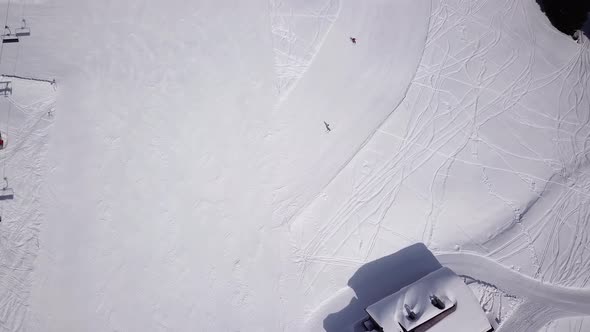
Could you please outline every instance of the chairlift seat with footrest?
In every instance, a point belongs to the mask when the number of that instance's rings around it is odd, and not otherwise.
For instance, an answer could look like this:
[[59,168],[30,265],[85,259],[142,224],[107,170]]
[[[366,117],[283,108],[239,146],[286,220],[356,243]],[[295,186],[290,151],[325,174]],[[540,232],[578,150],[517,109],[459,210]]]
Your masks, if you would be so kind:
[[15,36],[17,37],[30,36],[30,28],[26,26],[26,22],[25,19],[22,19],[22,25],[21,27],[16,29],[15,32]]
[[13,35],[2,35],[2,43],[17,43],[19,42],[19,38]]
[[29,36],[30,36],[30,28],[18,28],[17,30],[16,28],[15,35],[16,37]]
[[0,201],[3,200],[10,200],[14,198],[14,192],[12,188],[4,188],[0,189]]
[[11,32],[10,28],[7,26],[5,26],[5,32],[2,36],[2,43],[15,43],[19,42],[19,38]]

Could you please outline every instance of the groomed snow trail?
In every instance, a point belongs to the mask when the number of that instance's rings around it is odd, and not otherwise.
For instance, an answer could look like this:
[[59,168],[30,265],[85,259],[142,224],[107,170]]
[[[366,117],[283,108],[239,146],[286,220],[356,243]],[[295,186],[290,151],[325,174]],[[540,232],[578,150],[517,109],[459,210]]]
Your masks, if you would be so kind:
[[64,0],[59,5],[60,18],[50,17],[53,24],[66,29],[51,48],[51,56],[69,68],[60,86],[61,95],[49,153],[48,189],[44,194],[47,222],[43,225],[30,305],[29,331],[242,331],[280,330],[278,286],[280,275],[275,239],[267,234],[270,215],[267,162],[263,137],[268,130],[270,110],[275,103],[274,90],[273,53],[268,14],[268,0],[243,1],[135,0],[82,1]]
[[522,297],[528,300],[547,307],[553,309],[580,315],[590,315],[590,289],[562,287],[557,285],[544,283],[513,270],[490,259],[477,254],[463,252],[459,253],[451,253],[437,254],[437,259],[445,266],[449,267],[456,273],[485,281],[510,294]]
[[556,320],[546,325],[546,326],[539,330],[539,332],[581,332],[590,330],[590,317],[569,317]]
[[[329,184],[401,101],[417,68],[425,44],[430,8],[430,0],[408,0],[394,1],[378,0],[366,1],[342,0],[338,16],[329,31],[308,69],[274,112],[273,128],[268,139],[273,141],[272,150],[276,165],[274,176],[275,186],[273,193],[273,222],[277,225],[287,224],[316,197],[325,186]],[[328,133],[324,125],[325,120],[333,129]],[[348,37],[358,38],[354,45]]]
[[6,332],[21,331],[30,317],[28,312],[35,262],[39,248],[39,234],[44,215],[40,198],[42,194],[46,172],[46,153],[50,127],[52,123],[55,106],[55,92],[49,84],[12,79],[13,94],[9,97],[0,99],[0,106],[4,110],[0,118],[0,127],[6,148],[0,151],[0,166],[8,180],[8,186],[14,190],[14,199],[0,202],[0,214],[2,218],[0,225],[0,331]]
[[[535,279],[502,265],[491,259],[474,253],[460,252],[462,253],[437,253],[437,259],[444,265],[450,268],[458,274],[481,280],[492,285],[502,291],[525,300],[500,326],[498,332],[523,331],[535,331],[561,317],[578,316],[583,315],[590,316],[590,288],[577,288],[560,286]],[[564,329],[563,324],[558,324],[555,328],[560,327]]]

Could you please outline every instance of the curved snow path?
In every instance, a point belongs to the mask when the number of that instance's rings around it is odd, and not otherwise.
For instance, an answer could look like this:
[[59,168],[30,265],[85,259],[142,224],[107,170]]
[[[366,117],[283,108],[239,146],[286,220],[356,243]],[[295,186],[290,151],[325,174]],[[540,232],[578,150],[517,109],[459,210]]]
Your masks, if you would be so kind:
[[[564,287],[544,283],[513,270],[486,257],[471,253],[461,252],[459,253],[440,253],[435,256],[442,265],[450,268],[459,275],[465,275],[488,283],[505,292],[522,298],[526,300],[500,326],[499,331],[536,331],[543,326],[556,319],[571,316],[590,315],[590,289],[584,289]],[[320,330],[325,316],[338,311],[355,297],[355,291],[349,287],[343,287],[335,295],[321,304],[307,320],[307,326],[311,330]]]
[[[277,161],[273,197],[273,223],[278,224],[287,223],[310,203],[332,180],[364,145],[379,126],[393,111],[403,99],[416,72],[425,46],[431,9],[431,0],[410,0],[388,1],[384,0],[362,1],[342,0],[339,15],[322,44],[317,47],[319,51],[307,71],[273,115],[273,131],[266,137],[272,144],[272,154]],[[324,121],[330,124],[331,131],[327,132]],[[356,44],[351,43],[349,37],[356,37]]]
[[574,288],[563,287],[544,283],[510,269],[494,261],[483,256],[469,253],[445,253],[436,255],[441,264],[450,268],[456,273],[460,275],[466,275],[492,284],[506,292],[525,298],[530,301],[545,305],[547,307],[567,312],[588,315],[590,315],[590,289]]

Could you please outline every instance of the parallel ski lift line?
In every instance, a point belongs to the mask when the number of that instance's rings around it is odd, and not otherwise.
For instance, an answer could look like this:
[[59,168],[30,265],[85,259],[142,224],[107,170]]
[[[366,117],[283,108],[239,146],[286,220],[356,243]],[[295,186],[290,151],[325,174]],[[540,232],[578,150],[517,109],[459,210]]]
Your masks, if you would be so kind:
[[19,38],[14,34],[13,35],[9,27],[5,25],[5,31],[3,35],[2,36],[2,43],[17,43],[19,42]]
[[30,29],[26,24],[26,20],[24,19],[22,19],[22,25],[21,27],[16,29],[15,34],[18,37],[26,36],[30,36]]
[[9,200],[14,198],[14,193],[13,189],[8,187],[8,182],[7,177],[4,177],[4,179],[6,183],[4,187],[0,190],[0,200]]

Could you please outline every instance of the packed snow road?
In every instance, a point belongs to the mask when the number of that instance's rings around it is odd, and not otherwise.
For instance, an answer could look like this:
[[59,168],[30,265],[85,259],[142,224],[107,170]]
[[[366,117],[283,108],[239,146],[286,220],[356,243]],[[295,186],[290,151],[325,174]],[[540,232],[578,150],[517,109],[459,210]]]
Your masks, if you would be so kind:
[[572,316],[583,316],[590,315],[590,289],[565,287],[543,282],[532,278],[481,255],[464,252],[458,253],[443,253],[437,255],[437,259],[444,265],[452,269],[459,274],[467,276],[491,285],[506,293],[520,298],[525,301],[517,307],[499,327],[498,332],[529,331],[536,331],[557,319]]
[[444,265],[450,268],[456,273],[460,275],[464,275],[489,283],[506,292],[552,308],[573,314],[579,314],[590,315],[590,289],[563,287],[551,284],[547,284],[527,276],[480,255],[463,252],[459,253],[446,253],[437,255],[438,260]]

